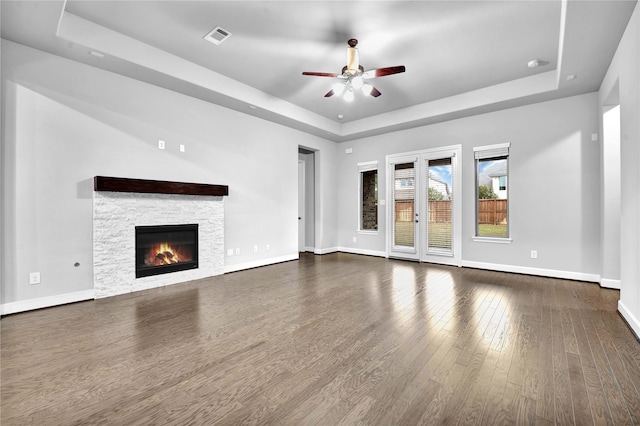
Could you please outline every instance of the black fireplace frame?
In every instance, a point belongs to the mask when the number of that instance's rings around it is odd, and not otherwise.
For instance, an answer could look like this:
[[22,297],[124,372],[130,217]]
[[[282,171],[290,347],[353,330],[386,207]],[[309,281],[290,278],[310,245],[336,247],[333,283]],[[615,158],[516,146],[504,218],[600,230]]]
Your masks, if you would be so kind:
[[[169,225],[135,226],[135,266],[136,278],[140,278],[145,277],[175,272],[199,268],[199,250],[198,245],[199,241],[198,224],[181,224],[179,225]],[[156,233],[161,233],[181,231],[188,231],[195,232],[194,251],[196,260],[168,265],[141,267],[139,265],[144,264],[144,260],[139,257],[144,255],[138,250],[140,231],[144,231],[145,234]]]

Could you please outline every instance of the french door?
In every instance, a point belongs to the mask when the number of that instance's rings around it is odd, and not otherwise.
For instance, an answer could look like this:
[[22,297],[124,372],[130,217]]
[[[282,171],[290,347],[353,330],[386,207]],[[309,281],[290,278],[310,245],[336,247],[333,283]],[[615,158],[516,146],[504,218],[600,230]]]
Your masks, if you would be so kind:
[[388,222],[387,249],[389,257],[436,263],[459,265],[461,257],[461,239],[460,226],[461,222],[459,165],[461,146],[452,146],[409,153],[387,156],[387,174],[389,178],[387,196],[387,214]]

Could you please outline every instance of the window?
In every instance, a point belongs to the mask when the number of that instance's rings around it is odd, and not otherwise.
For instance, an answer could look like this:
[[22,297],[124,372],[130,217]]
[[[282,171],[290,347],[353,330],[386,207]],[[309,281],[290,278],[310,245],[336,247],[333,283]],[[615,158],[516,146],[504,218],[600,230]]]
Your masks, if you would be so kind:
[[360,181],[359,202],[359,231],[378,231],[378,177],[377,162],[358,163]]
[[476,237],[483,238],[495,238],[509,241],[508,188],[508,161],[510,144],[507,143],[474,148],[476,171]]
[[499,179],[499,190],[501,191],[506,190],[506,175],[504,176],[500,176]]

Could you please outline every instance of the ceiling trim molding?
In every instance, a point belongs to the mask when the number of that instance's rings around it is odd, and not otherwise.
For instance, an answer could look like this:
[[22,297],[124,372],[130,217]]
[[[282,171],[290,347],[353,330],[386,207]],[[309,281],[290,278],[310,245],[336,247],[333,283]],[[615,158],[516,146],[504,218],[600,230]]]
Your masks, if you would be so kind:
[[337,122],[256,89],[170,53],[70,13],[63,8],[58,25],[56,36],[62,39],[108,55],[138,67],[159,73],[162,78],[154,80],[153,84],[218,104],[225,100],[225,106],[232,109],[338,142],[404,129],[499,109],[501,105],[512,105],[516,100],[534,97],[557,90],[562,85],[561,76],[567,14],[567,0],[562,0],[557,69],[437,100],[346,123]]

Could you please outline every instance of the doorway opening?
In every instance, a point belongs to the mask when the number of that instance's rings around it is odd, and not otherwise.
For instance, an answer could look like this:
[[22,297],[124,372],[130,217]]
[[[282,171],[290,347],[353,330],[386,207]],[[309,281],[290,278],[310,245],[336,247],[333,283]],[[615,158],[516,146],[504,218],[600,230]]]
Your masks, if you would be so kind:
[[621,284],[620,278],[621,238],[620,228],[621,212],[621,157],[620,118],[621,110],[619,100],[619,87],[617,83],[605,100],[602,110],[602,125],[603,132],[601,146],[602,169],[601,184],[601,230],[602,252],[602,267],[600,285],[603,287],[619,289]]
[[315,171],[316,167],[316,151],[299,145],[298,150],[298,252],[315,252],[315,197],[316,175]]

